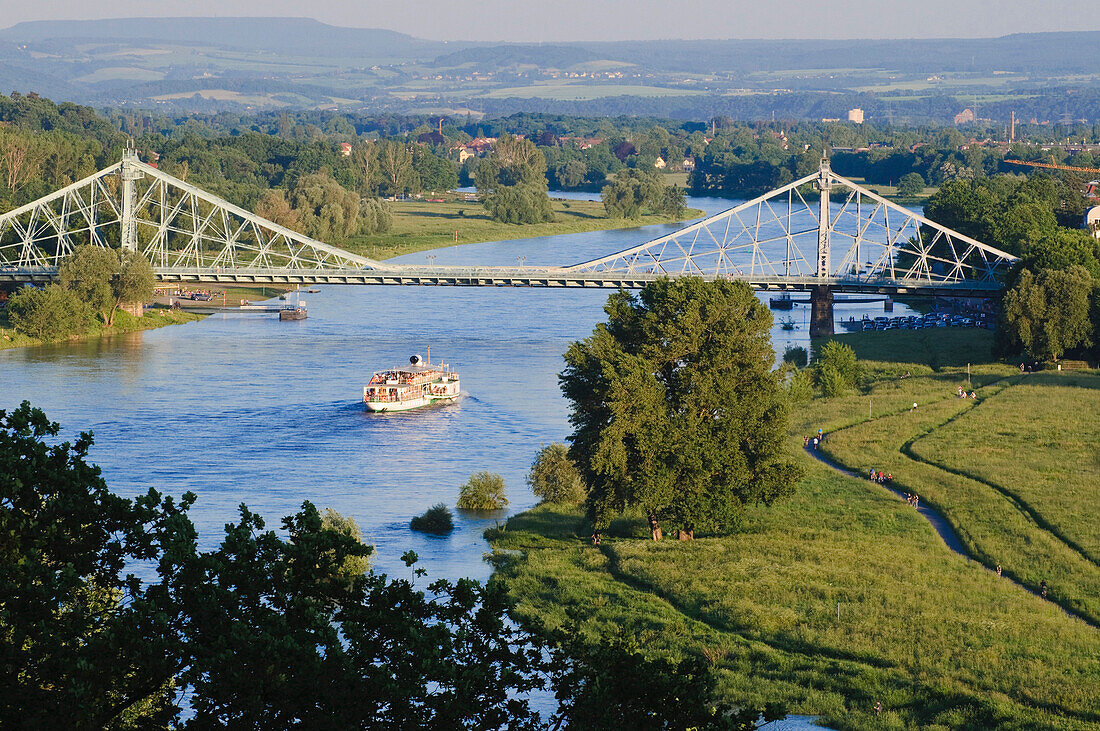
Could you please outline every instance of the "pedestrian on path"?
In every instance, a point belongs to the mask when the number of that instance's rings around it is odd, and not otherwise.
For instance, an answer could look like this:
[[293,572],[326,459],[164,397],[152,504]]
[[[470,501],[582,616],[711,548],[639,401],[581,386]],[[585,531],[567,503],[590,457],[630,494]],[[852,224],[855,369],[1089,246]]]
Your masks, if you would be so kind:
[[1045,599],[1047,596],[1047,584],[1045,579],[1041,581],[1040,586],[1041,597]]
[[1002,567],[1000,563],[998,561],[996,568],[996,573],[999,578],[1002,576]]
[[818,436],[813,439],[813,445],[815,452],[818,448],[819,440]]

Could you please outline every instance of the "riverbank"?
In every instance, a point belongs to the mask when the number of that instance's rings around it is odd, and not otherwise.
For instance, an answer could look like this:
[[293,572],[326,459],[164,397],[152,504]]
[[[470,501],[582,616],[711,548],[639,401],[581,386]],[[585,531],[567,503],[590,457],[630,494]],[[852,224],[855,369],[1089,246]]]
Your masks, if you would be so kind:
[[[1100,375],[1090,372],[1019,375],[1018,369],[991,361],[989,332],[942,332],[934,358],[908,331],[837,336],[881,360],[864,362],[867,374],[859,392],[796,406],[790,445],[808,471],[793,497],[770,508],[751,507],[738,535],[653,543],[641,515],[618,520],[600,547],[592,547],[581,509],[544,505],[510,519],[503,530],[489,532],[499,567],[494,577],[516,598],[518,619],[532,627],[550,629],[572,621],[591,636],[627,633],[650,653],[675,657],[702,655],[714,666],[722,696],[733,702],[784,701],[792,712],[817,715],[832,728],[969,727],[1096,728],[1100,699],[1090,689],[1100,687],[1100,631],[1064,613],[1063,606],[1092,621],[1100,574],[1094,559],[1100,469],[1088,447],[1100,441],[1100,428],[1088,418],[1100,407]],[[837,472],[803,452],[800,436],[820,429],[827,433],[823,448],[832,460],[861,476],[872,467],[893,473],[895,488],[917,493],[949,521],[974,561],[953,553],[918,512],[877,483]],[[960,385],[977,391],[978,399],[957,399]],[[1050,591],[1046,600],[1037,595],[1044,579]]]
[[64,342],[74,342],[123,333],[147,330],[199,320],[206,316],[181,310],[172,310],[160,308],[150,308],[145,311],[145,315],[139,318],[121,310],[116,313],[114,325],[109,327],[98,321],[91,325],[87,332],[72,336],[62,341],[45,341],[19,333],[11,326],[6,310],[0,310],[0,350],[23,347],[27,347]]
[[437,248],[466,244],[521,239],[675,223],[700,217],[704,212],[688,207],[680,216],[646,215],[636,219],[609,219],[601,202],[592,201],[551,199],[556,220],[547,223],[518,225],[495,222],[489,216],[481,202],[448,199],[443,201],[413,200],[388,203],[393,213],[393,224],[387,233],[352,237],[341,246],[354,253],[376,259],[385,259]]

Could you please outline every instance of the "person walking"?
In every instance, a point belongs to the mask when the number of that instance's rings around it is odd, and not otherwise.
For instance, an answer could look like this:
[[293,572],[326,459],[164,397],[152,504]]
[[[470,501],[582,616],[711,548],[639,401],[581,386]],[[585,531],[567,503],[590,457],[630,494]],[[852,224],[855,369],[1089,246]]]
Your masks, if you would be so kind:
[[999,579],[1002,575],[1002,567],[1000,563],[998,561],[996,568],[996,573]]
[[819,442],[819,438],[816,436],[813,440],[813,447],[815,451],[817,450]]
[[1045,599],[1047,596],[1047,584],[1045,579],[1041,581],[1040,586],[1041,597]]

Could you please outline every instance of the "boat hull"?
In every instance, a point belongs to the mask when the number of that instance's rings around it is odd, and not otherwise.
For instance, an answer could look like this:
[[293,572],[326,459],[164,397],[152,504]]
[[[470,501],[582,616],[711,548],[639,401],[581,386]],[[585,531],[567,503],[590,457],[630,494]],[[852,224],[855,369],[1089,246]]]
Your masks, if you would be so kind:
[[364,401],[367,410],[375,413],[408,411],[436,404],[447,403],[456,400],[460,394],[428,396],[400,401]]

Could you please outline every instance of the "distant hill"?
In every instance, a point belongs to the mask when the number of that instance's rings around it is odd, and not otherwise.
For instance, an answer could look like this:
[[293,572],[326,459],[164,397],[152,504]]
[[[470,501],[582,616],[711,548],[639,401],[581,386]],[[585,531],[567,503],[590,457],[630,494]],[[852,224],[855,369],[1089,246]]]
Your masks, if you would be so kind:
[[73,42],[85,41],[200,44],[241,50],[315,56],[388,57],[406,59],[428,59],[445,52],[470,45],[422,40],[390,30],[348,28],[333,26],[308,18],[132,18],[86,21],[42,21],[24,22],[0,31],[0,40],[21,44],[31,44],[62,40]]
[[1020,34],[982,39],[724,40],[545,43],[478,43],[431,41],[388,30],[338,27],[307,18],[133,18],[90,21],[36,21],[0,30],[0,93],[16,90],[102,107],[123,107],[178,112],[275,109],[283,107],[412,113],[465,109],[492,115],[524,111],[556,113],[668,115],[700,119],[722,114],[744,119],[844,117],[850,107],[864,108],[873,120],[894,119],[950,123],[963,108],[980,104],[981,115],[1017,115],[1052,121],[1100,117],[1100,31]]
[[1044,74],[1100,73],[1100,31],[1008,35],[997,38],[966,39],[740,40],[591,42],[576,44],[601,58],[638,64],[661,70],[705,72],[721,71],[742,72],[827,68],[838,69],[888,68],[909,72],[971,71],[975,72],[1016,71]]

